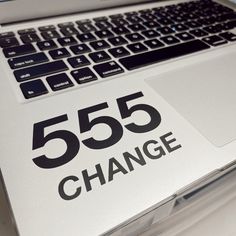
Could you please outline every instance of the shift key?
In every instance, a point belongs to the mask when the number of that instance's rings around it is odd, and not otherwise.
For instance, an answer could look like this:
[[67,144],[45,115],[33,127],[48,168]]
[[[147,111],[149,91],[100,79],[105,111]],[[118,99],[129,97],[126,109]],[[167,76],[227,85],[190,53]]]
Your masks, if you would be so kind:
[[48,75],[60,72],[67,70],[68,68],[65,63],[61,60],[58,61],[52,62],[51,62],[43,64],[18,70],[14,71],[14,75],[15,75],[17,81],[20,82]]

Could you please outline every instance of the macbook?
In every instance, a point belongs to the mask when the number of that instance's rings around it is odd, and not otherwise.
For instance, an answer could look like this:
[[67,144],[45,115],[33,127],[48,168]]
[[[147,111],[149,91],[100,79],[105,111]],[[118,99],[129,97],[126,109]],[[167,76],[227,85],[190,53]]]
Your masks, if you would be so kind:
[[192,1],[180,0],[167,1],[123,0],[69,0],[65,1],[7,0],[0,2],[0,165],[2,180],[14,224],[16,235],[24,236],[125,235],[138,235],[160,221],[169,217],[181,203],[198,190],[223,176],[235,167],[236,149],[236,84],[235,80],[236,44],[236,20],[235,3],[231,1],[196,0]]

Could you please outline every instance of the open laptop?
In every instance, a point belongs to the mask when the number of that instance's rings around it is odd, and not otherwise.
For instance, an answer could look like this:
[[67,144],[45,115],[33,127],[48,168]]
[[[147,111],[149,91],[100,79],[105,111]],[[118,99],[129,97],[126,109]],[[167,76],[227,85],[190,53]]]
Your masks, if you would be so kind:
[[236,16],[234,3],[226,1],[157,1],[153,2],[132,0],[126,1],[73,0],[47,1],[12,0],[0,2],[0,72],[0,106],[1,122],[0,163],[1,173],[18,235],[22,236],[107,235],[137,235],[155,223],[169,216],[175,207],[199,190],[235,167],[236,151],[236,79],[235,71],[236,61]]

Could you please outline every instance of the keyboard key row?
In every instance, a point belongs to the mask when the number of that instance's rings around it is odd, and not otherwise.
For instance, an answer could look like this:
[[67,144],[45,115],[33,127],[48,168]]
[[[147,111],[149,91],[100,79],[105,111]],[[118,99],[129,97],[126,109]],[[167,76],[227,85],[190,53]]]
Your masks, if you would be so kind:
[[[25,82],[20,84],[20,87],[25,98],[27,99],[39,96],[48,93],[48,90],[45,85],[41,79],[37,79],[29,82]],[[53,91],[57,91],[74,86],[73,82],[71,80],[66,73],[60,73],[55,75],[49,76],[45,79],[52,90]],[[103,78],[114,75],[119,74],[124,72],[124,71],[116,62],[112,61],[110,62],[104,63],[97,65],[93,67],[96,72]],[[85,67],[85,68],[75,70],[70,73],[78,84],[82,84],[97,80],[97,77],[91,69]]]
[[[19,85],[25,98],[28,99],[42,95],[48,93],[48,90],[42,80],[39,79],[28,82],[25,82]],[[74,86],[73,82],[70,79],[66,73],[61,73],[59,74],[53,75],[46,78],[46,80],[52,90],[53,91],[57,91]],[[81,84],[93,81],[97,79],[96,75],[88,68],[82,68],[84,69],[80,69],[72,71],[71,74],[77,82],[79,84]]]
[[[118,35],[123,34],[129,41],[134,42],[138,41],[143,40],[143,36],[147,38],[158,37],[162,35],[168,35],[177,32],[186,30],[190,28],[195,28],[189,32],[197,37],[201,37],[205,36],[209,33],[219,33],[225,30],[230,29],[235,27],[235,21],[230,21],[226,23],[222,24],[218,24],[205,27],[202,29],[198,28],[200,25],[193,21],[191,21],[184,24],[176,24],[172,25],[163,27],[158,27],[154,29],[148,30],[142,28],[140,24],[130,25],[129,26],[134,32],[136,26],[140,33],[128,33],[130,32],[127,28],[123,26],[115,27],[111,28],[111,31],[107,30],[96,31],[95,35],[91,33],[79,34],[77,36],[78,40],[82,42],[88,42],[95,41],[99,38],[108,38],[109,41],[114,39],[114,33]],[[38,47],[42,50],[46,50],[58,47],[57,46],[54,41],[52,41],[53,38],[57,38],[58,42],[61,46],[67,46],[74,45],[80,43],[72,36],[62,37],[55,31],[42,31],[42,34],[44,34],[46,41],[42,41],[36,33],[32,33],[35,29],[32,28],[28,29],[19,31],[21,35],[20,37],[22,41],[26,44],[37,42]],[[2,34],[2,39],[0,36],[0,47],[6,48],[10,47],[19,46],[19,41],[14,37],[7,38],[6,36],[12,35],[12,32],[7,32],[9,33]],[[120,45],[114,42],[114,46]],[[103,48],[97,49],[99,50]],[[112,31],[115,33],[110,32]]]
[[[41,34],[44,40],[49,40],[57,38],[61,46],[73,45],[77,43],[76,39],[72,37],[73,34],[77,35],[77,38],[82,42],[86,42],[95,41],[97,37],[101,39],[114,37],[116,35],[126,34],[126,35],[130,33],[130,30],[134,32],[137,31],[144,31],[148,28],[154,29],[160,34],[166,35],[171,34],[177,31],[183,31],[189,28],[194,29],[201,27],[199,23],[195,21],[188,21],[183,24],[175,24],[167,26],[161,27],[153,22],[145,22],[146,27],[138,23],[131,25],[127,25],[128,29],[124,26],[112,27],[111,30],[103,29],[105,30],[95,31],[93,35],[93,33],[89,32],[82,34],[78,34],[78,30],[68,27],[60,30],[69,30],[63,33],[66,37],[62,38],[60,34],[55,30],[47,31],[42,31]],[[41,42],[42,40],[35,32],[35,30],[31,28],[32,29],[27,29],[18,31],[20,35],[22,42],[26,44],[36,42]],[[16,37],[14,37],[14,33],[10,32],[3,34],[0,38],[0,47],[4,48],[9,47],[15,46],[20,44]],[[218,25],[204,27],[203,30],[209,33],[217,33],[225,29],[225,24],[216,24]]]

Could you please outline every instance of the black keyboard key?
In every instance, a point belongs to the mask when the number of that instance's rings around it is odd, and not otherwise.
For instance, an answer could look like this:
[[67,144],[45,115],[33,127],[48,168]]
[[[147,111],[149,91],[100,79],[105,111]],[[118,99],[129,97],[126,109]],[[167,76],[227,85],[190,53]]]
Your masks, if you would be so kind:
[[90,53],[89,56],[93,61],[97,63],[100,62],[106,61],[111,59],[111,57],[104,51],[98,51],[100,52]]
[[225,39],[215,35],[207,37],[206,37],[202,39],[204,41],[210,45],[215,46],[217,46],[227,43],[227,41]]
[[112,19],[116,19],[123,18],[123,15],[121,14],[115,14],[108,16]]
[[158,19],[157,22],[162,25],[166,26],[167,25],[173,24],[174,23],[171,19],[165,18],[160,18],[162,19]]
[[50,76],[46,78],[47,81],[52,90],[55,91],[61,90],[69,87],[72,87],[73,85],[72,81],[71,81],[66,73],[61,73],[59,74]]
[[102,39],[103,38],[109,38],[114,36],[114,34],[109,30],[103,30],[99,31],[96,31],[95,33],[98,37]]
[[165,7],[154,7],[156,8],[152,8],[152,10],[155,14],[156,11],[157,13],[161,12],[165,10]]
[[124,71],[116,62],[112,61],[104,63],[97,65],[96,65],[93,67],[96,72],[103,78],[111,76],[118,74],[125,72]]
[[178,32],[182,31],[186,31],[188,28],[188,27],[182,24],[173,24],[175,25],[171,25],[170,28],[175,31]]
[[124,13],[125,16],[130,17],[138,15],[138,12],[134,11],[130,11],[132,12],[128,12]]
[[80,45],[71,46],[70,49],[73,53],[77,55],[79,54],[83,54],[91,51],[91,49],[85,44],[78,44]]
[[221,17],[222,21],[231,20],[235,20],[236,18],[236,12],[231,12],[233,13],[229,13],[221,15]]
[[15,75],[17,81],[20,82],[27,80],[34,79],[32,78],[37,78],[42,76],[46,76],[51,74],[61,72],[67,70],[68,68],[64,62],[60,60],[60,61],[51,62],[31,67],[26,67],[28,68],[21,69],[14,71],[14,75]]
[[154,15],[150,13],[151,14],[141,14],[140,16],[143,20],[147,21],[151,21],[155,19],[155,16]]
[[66,58],[64,57],[69,57],[70,55],[70,54],[66,48],[58,48],[60,49],[56,49],[49,51],[50,56],[54,59],[56,60],[57,59]]
[[156,28],[161,27],[160,24],[159,24],[155,21],[146,21],[141,23],[148,28]]
[[13,32],[2,32],[4,33],[0,33],[0,39],[3,38],[10,38],[15,36],[15,33]]
[[219,34],[219,36],[229,41],[236,41],[236,34],[235,34],[231,32],[226,32]]
[[144,45],[145,43],[149,48],[153,49],[158,48],[164,46],[164,44],[158,40],[157,39],[154,39],[150,40],[144,41]]
[[104,40],[98,40],[100,41],[95,41],[90,43],[91,46],[96,50],[100,50],[108,48],[110,48],[110,45]]
[[208,33],[201,29],[194,29],[190,31],[189,32],[196,37],[203,37],[208,35]]
[[55,30],[51,31],[44,31],[41,33],[42,37],[46,40],[49,40],[55,38],[59,38],[60,36],[60,34]]
[[32,54],[20,57],[14,58],[9,59],[8,62],[11,68],[14,69],[18,69],[24,67],[49,61],[46,55],[42,52],[39,53],[33,54]]
[[83,55],[75,57],[72,58],[69,58],[68,61],[73,68],[76,68],[86,66],[90,64],[91,64],[89,60]]
[[33,45],[29,44],[27,44],[25,45],[17,46],[9,48],[7,48],[3,49],[3,52],[7,58],[12,57],[20,56],[23,55],[32,53],[36,52],[36,51]]
[[235,28],[236,26],[236,20],[232,21],[230,21],[223,24],[223,26],[224,30],[230,30]]
[[114,46],[118,46],[128,43],[127,40],[126,41],[123,37],[119,36],[118,37],[110,38],[107,40]]
[[74,28],[76,27],[71,26],[69,27],[64,27],[60,29],[61,33],[65,36],[70,36],[75,35],[79,33],[77,29]]
[[144,40],[144,37],[138,33],[132,33],[134,34],[129,34],[125,35],[126,38],[132,42],[134,42]]
[[126,19],[128,22],[133,24],[142,22],[144,20],[138,16],[134,15],[134,16],[127,17]]
[[34,34],[24,34],[20,36],[21,39],[23,43],[27,44],[28,43],[38,42],[41,41],[41,40],[37,34],[33,33]]
[[130,24],[132,25],[128,25],[128,28],[132,31],[141,31],[147,29],[145,27],[140,24]]
[[18,40],[14,37],[10,37],[12,38],[0,38],[0,47],[5,48],[19,45],[19,44]]
[[192,19],[191,20],[198,18],[198,16],[196,14],[192,13],[188,13],[188,19]]
[[38,46],[40,50],[48,50],[57,48],[57,46],[53,40],[50,40],[46,41],[38,42],[37,45]]
[[150,9],[142,9],[144,10],[140,10],[139,13],[142,14],[151,14],[152,10]]
[[52,31],[56,29],[54,25],[46,25],[48,26],[44,26],[37,28],[41,31]]
[[210,25],[216,23],[217,21],[221,21],[215,17],[211,16],[208,17],[202,18],[201,18],[197,20],[198,23],[203,26],[206,25]]
[[207,32],[212,34],[219,33],[223,30],[223,27],[219,24],[215,25],[209,26],[203,28],[203,30]]
[[174,33],[174,29],[173,31],[170,27],[160,27],[162,28],[158,28],[157,31],[162,34],[165,35],[169,34]]
[[[84,23],[80,23],[78,27],[83,33],[88,33],[92,31],[96,31],[97,30],[95,26],[91,23],[90,22],[86,22]],[[77,24],[79,23],[78,21]]]
[[113,27],[112,26],[112,25],[110,22],[106,21],[98,21],[100,22],[96,22],[95,24],[97,28],[102,30],[105,29]]
[[64,28],[73,27],[74,25],[74,23],[72,22],[65,22],[63,23],[59,23],[58,26],[60,28]]
[[81,34],[77,35],[77,38],[82,42],[87,42],[96,40],[95,36],[91,33],[84,33],[86,34]]
[[88,68],[83,68],[81,69],[75,70],[71,72],[71,74],[74,78],[78,84],[82,84],[87,83],[92,81],[97,80],[97,78],[95,74]]
[[133,44],[127,45],[128,49],[134,53],[138,53],[148,50],[148,48],[142,44],[140,43],[135,43]]
[[[231,13],[234,12],[234,15],[235,13],[233,9],[227,7],[222,5],[220,5],[218,4],[218,7],[220,7],[218,8],[220,12],[229,13],[229,12]],[[220,9],[219,9],[220,8]]]
[[116,34],[118,35],[127,34],[131,32],[126,28],[127,27],[122,26],[116,26],[118,27],[114,27],[110,29]]
[[114,19],[111,21],[114,25],[119,26],[124,26],[129,24],[125,19],[121,18],[116,18],[118,19]]
[[77,44],[77,43],[76,39],[72,36],[68,36],[68,37],[59,38],[58,41],[59,42],[61,46],[68,46],[72,45]]
[[187,20],[188,20],[188,18],[184,16],[176,15],[170,17],[171,19],[172,20],[179,23],[183,22]]
[[117,58],[126,56],[130,54],[124,47],[116,47],[118,48],[113,48],[109,50],[109,53],[113,56]]
[[163,61],[174,58],[186,55],[192,53],[207,49],[209,48],[209,46],[203,42],[199,40],[193,40],[195,41],[190,41],[185,43],[177,44],[172,46],[166,47],[152,51],[147,52],[119,59],[120,62],[125,68],[129,70],[133,70],[141,67],[146,66]]
[[200,25],[197,21],[188,21],[190,22],[185,22],[186,25],[191,28],[196,28],[201,27],[201,23]]
[[175,34],[175,36],[179,38],[179,39],[183,41],[187,41],[195,38],[190,34],[186,32],[182,32],[182,33]]
[[148,38],[152,38],[160,36],[161,35],[157,32],[153,30],[148,30],[140,32],[143,33],[141,34]]
[[108,18],[106,16],[103,16],[94,18],[93,19],[95,22],[108,21]]
[[78,25],[89,24],[90,23],[91,25],[92,21],[89,19],[84,19],[80,20],[76,21],[76,22]]
[[176,37],[169,35],[170,36],[161,37],[160,40],[161,40],[165,43],[169,45],[179,43],[180,42]]
[[20,84],[20,87],[25,98],[28,99],[42,95],[48,93],[48,91],[46,87],[41,80],[35,80],[33,81],[32,81]]
[[27,28],[29,29],[18,30],[18,34],[21,35],[28,34],[32,34],[36,33],[36,30],[33,28]]

